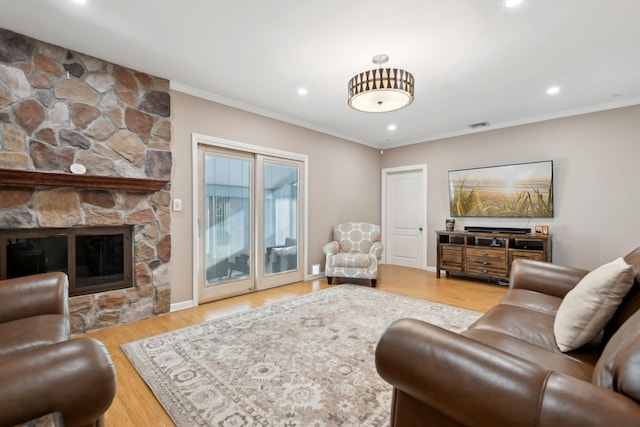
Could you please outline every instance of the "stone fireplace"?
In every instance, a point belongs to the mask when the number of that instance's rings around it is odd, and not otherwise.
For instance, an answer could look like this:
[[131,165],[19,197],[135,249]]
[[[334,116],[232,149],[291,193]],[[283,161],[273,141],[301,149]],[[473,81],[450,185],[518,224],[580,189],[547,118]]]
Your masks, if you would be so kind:
[[[5,30],[0,29],[0,230],[81,229],[96,227],[130,226],[132,234],[132,287],[70,297],[72,333],[76,334],[151,317],[169,311],[170,299],[169,275],[171,252],[170,219],[171,135],[169,81]],[[86,167],[86,174],[72,174],[69,169],[73,163]]]

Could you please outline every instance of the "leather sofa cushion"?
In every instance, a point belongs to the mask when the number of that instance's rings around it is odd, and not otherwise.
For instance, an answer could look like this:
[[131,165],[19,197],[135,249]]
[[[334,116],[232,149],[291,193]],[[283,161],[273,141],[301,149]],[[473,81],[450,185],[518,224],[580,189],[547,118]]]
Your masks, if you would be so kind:
[[34,316],[3,323],[0,323],[0,357],[6,356],[64,341],[69,340],[69,329],[67,320],[64,315],[50,315]]
[[625,394],[640,403],[640,310],[633,315],[629,318],[608,342],[594,370],[593,377],[593,383],[602,387]]
[[554,316],[557,312],[558,308],[562,302],[562,298],[534,291],[523,289],[510,289],[501,301],[501,304],[511,305],[532,310],[549,315]]
[[558,352],[553,332],[553,328],[554,316],[534,310],[501,303],[491,309],[473,324],[469,329],[478,330],[485,330],[513,337],[537,347],[554,352]]
[[612,319],[605,328],[604,341],[607,342],[618,329],[636,312],[640,309],[640,247],[625,256],[624,258],[625,262],[633,268],[635,275],[635,282],[628,294],[626,296],[618,310]]
[[596,356],[592,355],[589,363],[576,357],[556,351],[550,351],[526,342],[516,337],[506,335],[495,331],[474,329],[469,329],[461,334],[474,340],[535,363],[548,369],[590,382],[593,374],[593,366],[596,362]]

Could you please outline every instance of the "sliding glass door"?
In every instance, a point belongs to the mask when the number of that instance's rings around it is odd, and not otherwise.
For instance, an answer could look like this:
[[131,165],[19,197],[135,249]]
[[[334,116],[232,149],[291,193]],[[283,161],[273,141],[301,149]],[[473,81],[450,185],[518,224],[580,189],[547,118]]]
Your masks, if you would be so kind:
[[252,266],[253,242],[253,180],[254,160],[252,156],[217,150],[202,149],[200,157],[202,170],[201,177],[202,189],[199,220],[201,251],[200,291],[199,300],[202,302],[247,291],[254,286]]
[[259,244],[262,259],[260,273],[259,288],[262,289],[303,280],[303,272],[300,266],[301,242],[301,174],[302,166],[301,162],[258,156],[258,173],[261,178],[259,189],[261,238]]
[[201,146],[198,151],[199,163],[199,189],[200,193],[198,222],[199,276],[199,302],[203,302],[303,280],[303,271],[301,267],[302,229],[301,178],[302,162],[269,157],[257,154]]

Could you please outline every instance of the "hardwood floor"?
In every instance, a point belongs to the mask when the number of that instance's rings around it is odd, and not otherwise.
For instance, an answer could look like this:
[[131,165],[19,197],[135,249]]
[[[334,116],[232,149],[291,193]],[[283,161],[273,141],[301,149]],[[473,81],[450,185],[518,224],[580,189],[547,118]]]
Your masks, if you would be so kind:
[[[120,348],[122,344],[192,325],[238,312],[245,311],[279,300],[313,292],[336,285],[347,280],[334,279],[334,285],[328,285],[325,278],[317,280],[297,283],[250,294],[204,304],[194,308],[167,314],[158,317],[85,334],[103,342],[110,353],[115,365],[117,374],[117,393],[112,405],[106,414],[106,424],[110,427],[174,426],[174,425],[162,407],[132,366]],[[497,303],[505,293],[505,288],[484,282],[446,277],[437,280],[434,273],[394,266],[384,265],[379,267],[377,289],[394,293],[484,312]],[[360,282],[368,287],[368,280]]]

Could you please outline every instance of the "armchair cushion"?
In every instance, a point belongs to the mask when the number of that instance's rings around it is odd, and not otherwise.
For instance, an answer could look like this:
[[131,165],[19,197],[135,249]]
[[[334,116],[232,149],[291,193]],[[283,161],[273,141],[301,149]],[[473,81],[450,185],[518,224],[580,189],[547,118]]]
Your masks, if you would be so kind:
[[68,317],[68,278],[64,273],[54,272],[4,280],[0,282],[0,301],[4,302],[3,307],[0,311],[0,323],[18,319],[46,314],[58,314]]
[[613,316],[634,282],[634,270],[621,257],[588,273],[565,297],[561,303],[554,321],[553,330],[559,349],[564,352],[576,349],[589,342],[598,335]]
[[6,356],[26,351],[64,341],[68,339],[67,320],[62,315],[50,315],[33,316],[4,323],[0,323],[0,336],[2,340],[0,347],[0,358]]
[[357,253],[353,254],[347,253],[337,253],[333,259],[333,266],[336,267],[359,268],[368,268],[372,261],[368,254],[361,254]]
[[363,253],[369,253],[371,247],[375,242],[379,242],[381,238],[380,227],[369,223],[345,223],[334,227],[334,240],[339,243],[339,248],[341,252]]

